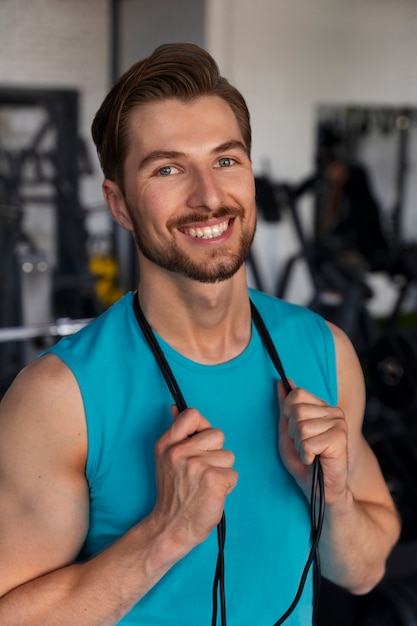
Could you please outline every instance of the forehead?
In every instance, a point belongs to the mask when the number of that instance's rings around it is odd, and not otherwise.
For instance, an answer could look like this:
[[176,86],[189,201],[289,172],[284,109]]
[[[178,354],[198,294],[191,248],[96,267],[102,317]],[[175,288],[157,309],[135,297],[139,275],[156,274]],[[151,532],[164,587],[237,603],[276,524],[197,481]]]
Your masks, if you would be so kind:
[[176,99],[169,99],[140,105],[131,112],[129,123],[129,140],[130,148],[137,149],[153,149],[157,147],[167,150],[174,149],[180,149],[183,144],[185,148],[188,143],[220,143],[234,139],[243,141],[242,135],[234,113],[226,101],[216,96],[205,96],[186,102]]

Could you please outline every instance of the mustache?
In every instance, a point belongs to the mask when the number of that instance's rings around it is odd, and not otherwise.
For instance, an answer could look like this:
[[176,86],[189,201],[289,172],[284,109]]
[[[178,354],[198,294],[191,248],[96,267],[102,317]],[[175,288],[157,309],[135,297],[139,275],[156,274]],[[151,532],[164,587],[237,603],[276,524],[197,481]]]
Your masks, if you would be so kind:
[[221,207],[215,211],[207,213],[200,211],[191,212],[179,217],[168,219],[167,226],[170,231],[176,228],[180,228],[192,223],[203,223],[214,219],[244,217],[244,210],[240,207]]

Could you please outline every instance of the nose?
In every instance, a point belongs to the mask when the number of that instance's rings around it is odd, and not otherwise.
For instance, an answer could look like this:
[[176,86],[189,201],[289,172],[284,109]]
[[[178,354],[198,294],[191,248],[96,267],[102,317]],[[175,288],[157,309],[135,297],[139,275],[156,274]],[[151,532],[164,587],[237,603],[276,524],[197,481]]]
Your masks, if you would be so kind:
[[209,211],[214,211],[224,205],[224,191],[219,179],[215,172],[210,169],[204,169],[202,168],[193,170],[190,180],[190,186],[187,203],[190,208],[197,209],[205,209]]

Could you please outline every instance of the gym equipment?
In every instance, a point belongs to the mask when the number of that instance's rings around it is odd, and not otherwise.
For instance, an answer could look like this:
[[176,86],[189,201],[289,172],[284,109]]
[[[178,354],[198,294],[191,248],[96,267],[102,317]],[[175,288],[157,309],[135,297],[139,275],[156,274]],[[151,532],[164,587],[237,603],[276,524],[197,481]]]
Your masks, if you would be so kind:
[[[299,260],[303,260],[307,268],[313,288],[313,297],[307,305],[344,329],[354,344],[365,370],[368,395],[368,403],[364,427],[364,432],[380,463],[382,471],[396,503],[402,520],[401,544],[414,545],[417,540],[417,431],[417,329],[401,329],[399,313],[406,294],[417,278],[417,253],[413,246],[402,247],[399,240],[393,248],[390,241],[383,238],[382,228],[373,232],[374,238],[369,237],[369,220],[378,224],[378,206],[374,200],[367,180],[361,168],[354,169],[356,189],[350,189],[351,201],[358,202],[356,193],[362,189],[361,207],[354,225],[357,230],[361,224],[360,213],[374,211],[364,223],[365,227],[358,240],[363,244],[356,255],[348,255],[340,245],[340,239],[324,236],[317,237],[317,230],[311,238],[306,237],[299,215],[298,202],[305,193],[316,194],[323,192],[322,179],[318,176],[312,176],[298,185],[273,184],[275,196],[280,206],[279,214],[288,210],[299,244],[299,251],[289,259],[277,283],[275,294],[285,299],[294,266]],[[341,589],[337,604],[332,601],[334,590],[330,585],[323,584],[318,626],[337,623],[343,626],[417,626],[417,550],[410,548],[406,558],[410,561],[411,574],[402,577],[392,576],[384,580],[374,591],[359,600]],[[403,284],[385,328],[381,329],[367,309],[367,303],[373,293],[365,281],[366,272],[378,271],[382,268],[395,280],[401,275]]]
[[[41,333],[33,337],[30,332],[37,325],[48,325],[52,320],[67,316],[74,320],[92,318],[102,310],[96,297],[95,282],[88,265],[87,234],[85,226],[85,213],[79,201],[79,177],[92,172],[85,146],[78,136],[78,92],[70,89],[46,89],[11,87],[0,87],[0,117],[2,124],[0,143],[0,330],[4,330],[0,344],[0,392],[4,392],[18,371],[47,346],[47,337],[52,335],[43,326]],[[54,233],[52,250],[43,251],[24,228],[24,219],[30,210],[35,217],[39,209],[52,209]]]
[[[299,201],[305,194],[314,192],[317,178],[311,177],[297,185],[270,183],[279,207],[274,214],[280,217],[285,210],[291,219],[299,245],[298,251],[288,259],[275,285],[274,295],[285,300],[290,281],[297,262],[303,261],[307,269],[313,290],[313,296],[306,305],[343,329],[351,339],[359,354],[363,351],[373,336],[373,322],[366,308],[366,303],[373,293],[365,281],[362,269],[349,262],[331,240],[318,242],[315,237],[307,238],[299,214]],[[263,287],[261,279],[257,279],[257,272],[253,271],[255,282],[259,290]],[[251,257],[249,262],[252,270],[256,269],[255,259]],[[264,212],[263,205],[258,205],[261,211]]]
[[15,341],[25,341],[32,339],[45,337],[60,338],[74,333],[80,330],[90,323],[92,319],[86,319],[74,320],[67,318],[59,318],[55,322],[44,324],[35,324],[27,326],[12,327],[0,328],[0,343]]
[[[47,206],[54,208],[56,251],[56,262],[54,266],[52,295],[56,314],[77,317],[89,316],[97,312],[94,294],[94,282],[89,271],[87,253],[87,235],[84,223],[84,212],[79,201],[79,180],[81,175],[92,172],[85,146],[78,136],[78,91],[69,89],[46,89],[11,87],[0,87],[0,113],[6,121],[23,112],[36,128],[29,130],[24,144],[21,136],[18,142],[11,131],[11,138],[4,132],[0,142],[0,204],[16,206],[22,215],[28,205]],[[33,242],[27,242],[33,252]],[[20,231],[19,237],[25,239],[24,234]]]
[[401,413],[403,419],[409,415],[414,417],[417,410],[417,329],[396,328],[388,330],[377,339],[370,349],[368,364],[372,391],[381,401],[384,405]]
[[[6,327],[0,328],[0,355],[4,359],[1,363],[0,376],[0,400],[5,393],[15,377],[22,367],[44,349],[51,345],[51,340],[56,340],[67,335],[74,333],[81,329],[89,323],[92,319],[86,319],[74,320],[66,318],[62,318],[50,323],[26,325],[28,326]],[[13,354],[13,350],[19,356],[7,362],[4,358]]]

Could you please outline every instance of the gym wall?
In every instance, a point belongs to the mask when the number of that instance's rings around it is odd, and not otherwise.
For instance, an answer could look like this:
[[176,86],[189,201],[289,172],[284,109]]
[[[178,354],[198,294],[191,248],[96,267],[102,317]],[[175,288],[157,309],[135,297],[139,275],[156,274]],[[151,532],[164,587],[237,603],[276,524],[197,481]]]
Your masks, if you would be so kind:
[[[199,7],[190,13],[182,2],[152,3],[122,0],[118,4],[126,11],[141,9],[137,27],[123,30],[123,49],[127,54],[126,63],[143,52],[136,47],[145,43],[140,34],[148,26],[146,46],[158,45],[161,35],[169,39],[170,27],[179,28],[178,22],[191,29],[189,39],[200,42],[200,36],[219,62],[221,69],[243,92],[251,108],[254,139],[253,160],[256,173],[268,173],[276,181],[299,181],[311,171],[314,157],[317,107],[321,104],[348,103],[385,105],[413,104],[417,102],[417,82],[415,78],[417,7],[415,0],[314,0],[260,0],[254,4],[251,0],[207,0],[193,4]],[[113,77],[112,38],[112,1],[105,0],[1,0],[0,5],[0,85],[32,85],[76,88],[80,90],[80,133],[89,142],[89,127],[93,116]],[[255,248],[267,288],[271,289],[286,259],[298,246],[289,217],[285,214],[278,224],[265,224],[260,220]],[[81,198],[87,208],[102,203],[101,176],[92,143],[87,143],[95,172],[81,181]],[[289,299],[302,302],[307,301],[311,285],[301,267],[288,295]],[[300,208],[304,222],[308,228],[311,221],[311,206],[304,202]],[[92,227],[103,228],[104,217],[92,217]],[[407,223],[409,234],[417,227],[415,220]],[[30,215],[25,218],[34,229],[35,216]],[[173,7],[180,20],[172,20]]]

